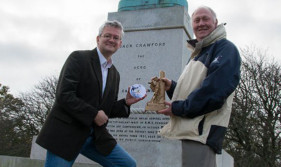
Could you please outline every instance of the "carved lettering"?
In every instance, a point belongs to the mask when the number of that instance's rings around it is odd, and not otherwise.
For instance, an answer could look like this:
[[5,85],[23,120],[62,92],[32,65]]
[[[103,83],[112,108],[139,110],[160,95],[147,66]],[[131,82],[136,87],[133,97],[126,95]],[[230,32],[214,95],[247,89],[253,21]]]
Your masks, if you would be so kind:
[[149,115],[149,117],[145,114],[133,114],[128,118],[123,118],[111,119],[109,122],[108,126],[107,126],[109,131],[117,140],[122,141],[131,141],[152,142],[159,142],[162,138],[158,135],[158,131],[169,121],[169,117],[167,117],[160,115],[154,114],[156,115]]
[[161,43],[161,42],[157,43],[141,43],[134,45],[137,47],[156,47],[165,46],[165,42]]
[[121,47],[121,49],[134,48],[132,47],[142,48],[157,47],[163,47],[167,44],[164,42],[146,42],[148,43],[144,43],[128,44],[123,44]]
[[121,49],[122,48],[132,48],[134,46],[131,44],[127,44],[125,45],[126,44],[122,45]]
[[135,71],[136,70],[139,70],[146,69],[146,66],[134,66]]

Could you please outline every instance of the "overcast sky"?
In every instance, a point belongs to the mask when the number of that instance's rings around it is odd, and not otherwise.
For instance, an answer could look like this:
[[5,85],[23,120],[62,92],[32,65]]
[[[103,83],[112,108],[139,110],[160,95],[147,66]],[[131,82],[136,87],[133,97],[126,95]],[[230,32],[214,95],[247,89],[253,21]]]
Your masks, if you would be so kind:
[[[16,95],[21,92],[28,92],[44,78],[53,75],[57,77],[65,60],[72,51],[80,49],[92,49],[97,45],[95,41],[99,26],[106,20],[109,12],[117,12],[119,0],[0,0],[0,83],[11,88],[9,92]],[[281,58],[278,55],[278,51],[281,40],[281,17],[280,12],[281,0],[276,0],[188,0],[188,10],[190,15],[199,5],[207,5],[214,9],[218,17],[219,23],[226,22],[227,38],[236,44],[238,48],[254,45],[256,47],[266,50],[269,56],[273,56],[280,62]]]

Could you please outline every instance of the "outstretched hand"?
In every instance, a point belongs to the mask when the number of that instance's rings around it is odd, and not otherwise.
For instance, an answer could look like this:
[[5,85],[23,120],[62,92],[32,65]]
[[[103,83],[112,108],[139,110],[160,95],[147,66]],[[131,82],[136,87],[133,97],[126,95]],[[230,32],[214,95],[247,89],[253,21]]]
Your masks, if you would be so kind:
[[127,95],[126,96],[125,101],[126,99],[126,104],[129,106],[142,100],[148,95],[146,93],[145,96],[141,98],[137,98],[133,97],[130,93],[130,87],[128,87]]

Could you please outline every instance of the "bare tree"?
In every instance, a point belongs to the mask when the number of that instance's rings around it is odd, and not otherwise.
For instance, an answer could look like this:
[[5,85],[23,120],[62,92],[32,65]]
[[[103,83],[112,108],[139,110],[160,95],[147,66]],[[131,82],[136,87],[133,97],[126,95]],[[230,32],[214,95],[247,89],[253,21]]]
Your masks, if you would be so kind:
[[30,131],[30,135],[37,135],[43,124],[47,116],[51,109],[55,99],[55,92],[58,79],[54,76],[44,78],[37,86],[36,84],[35,88],[30,92],[21,94],[21,99],[24,103],[25,105],[23,109],[24,114],[25,118],[24,123],[28,126]]
[[30,153],[31,143],[33,136],[38,134],[54,102],[55,96],[55,91],[57,83],[57,79],[55,76],[51,76],[44,79],[29,92],[25,93],[21,93],[19,98],[16,98],[12,95],[8,93],[9,89],[7,86],[0,86],[0,154],[4,155],[23,156],[29,156]]
[[241,70],[241,80],[235,94],[230,124],[228,132],[226,136],[225,144],[226,150],[235,158],[235,166],[240,167],[276,167],[281,165],[281,104],[281,80],[280,65],[271,58],[271,62],[267,57],[266,53],[252,47],[248,47],[240,51],[243,58]]

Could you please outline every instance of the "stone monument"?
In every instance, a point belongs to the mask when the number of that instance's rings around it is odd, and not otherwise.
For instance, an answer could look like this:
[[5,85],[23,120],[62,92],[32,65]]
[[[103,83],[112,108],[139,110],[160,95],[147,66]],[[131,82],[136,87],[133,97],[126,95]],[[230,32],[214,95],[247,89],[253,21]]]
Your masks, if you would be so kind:
[[[108,125],[108,129],[113,136],[117,139],[118,143],[124,147],[137,161],[137,166],[144,167],[181,167],[181,143],[177,140],[168,140],[161,137],[158,132],[169,120],[169,116],[159,115],[154,112],[150,111],[145,112],[146,104],[151,107],[151,100],[155,94],[148,83],[154,76],[159,76],[159,71],[165,71],[165,77],[176,80],[178,79],[191,54],[186,46],[187,44],[186,40],[190,39],[193,35],[190,23],[190,18],[188,14],[187,0],[148,0],[144,1],[130,0],[121,0],[119,3],[119,8],[118,12],[108,13],[108,20],[119,20],[124,26],[125,35],[122,41],[122,47],[112,56],[115,65],[120,73],[120,81],[119,98],[125,98],[129,86],[136,84],[143,84],[147,89],[147,97],[142,101],[131,106],[132,113],[129,118],[121,119],[111,119]],[[153,108],[147,108],[147,110],[154,110]],[[163,97],[168,101],[168,97]]]
[[[153,95],[152,91],[149,87],[148,81],[154,76],[159,76],[159,71],[164,70],[167,78],[177,80],[189,59],[190,53],[186,46],[187,44],[186,40],[190,39],[193,35],[190,23],[190,18],[187,9],[187,5],[183,6],[175,5],[171,7],[147,8],[145,4],[153,4],[146,1],[140,1],[145,3],[136,8],[138,10],[122,10],[108,14],[108,20],[119,20],[124,26],[125,35],[121,42],[123,42],[121,47],[112,57],[115,65],[120,73],[121,80],[120,81],[119,97],[121,98],[125,97],[129,86],[136,84],[142,84],[148,89],[147,94],[148,95],[146,99],[151,99]],[[147,101],[144,100],[132,106],[136,108],[144,109]],[[123,0],[121,0],[119,4],[119,8],[124,9],[124,5]],[[132,1],[126,0],[133,6],[132,2],[139,2],[136,0]],[[123,4],[122,8],[120,4]],[[173,2],[172,0],[168,2]]]

